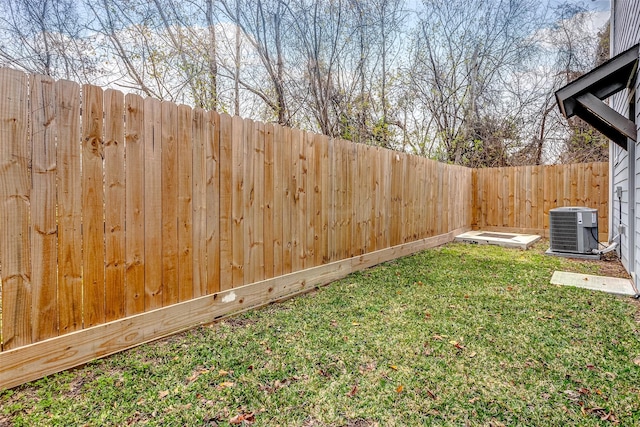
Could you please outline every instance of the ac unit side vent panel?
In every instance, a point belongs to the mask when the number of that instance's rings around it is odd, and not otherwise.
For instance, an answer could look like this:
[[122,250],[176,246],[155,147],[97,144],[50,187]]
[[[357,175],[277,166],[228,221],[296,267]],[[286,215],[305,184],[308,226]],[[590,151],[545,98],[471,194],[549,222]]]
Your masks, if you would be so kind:
[[550,244],[550,251],[583,254],[591,254],[598,246],[597,236],[598,234],[597,209],[582,207],[562,207],[549,210]]
[[551,250],[574,252],[578,251],[577,230],[576,212],[554,212],[550,217],[550,228],[552,231],[550,235]]

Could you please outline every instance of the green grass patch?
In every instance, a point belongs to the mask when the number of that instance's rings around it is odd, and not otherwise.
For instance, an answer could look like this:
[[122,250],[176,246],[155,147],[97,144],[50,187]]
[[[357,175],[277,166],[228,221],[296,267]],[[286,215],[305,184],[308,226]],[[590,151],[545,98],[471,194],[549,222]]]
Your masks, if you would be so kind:
[[636,320],[638,306],[630,299],[585,290],[549,285],[551,274],[557,269],[599,273],[602,263],[578,262],[543,255],[544,243],[527,252],[496,247],[450,244],[360,272],[306,295],[143,346],[0,394],[0,423],[18,426],[51,425],[188,425],[323,426],[492,425],[555,426],[640,425],[640,366],[633,362],[640,354],[640,326]]

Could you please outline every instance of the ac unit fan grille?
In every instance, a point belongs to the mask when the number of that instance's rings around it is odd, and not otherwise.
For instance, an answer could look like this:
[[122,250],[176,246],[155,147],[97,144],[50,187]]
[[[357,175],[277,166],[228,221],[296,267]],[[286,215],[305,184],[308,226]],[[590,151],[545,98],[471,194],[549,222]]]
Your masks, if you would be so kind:
[[577,226],[576,216],[575,212],[553,212],[550,216],[550,227],[551,231],[550,238],[550,245],[552,250],[559,251],[576,252],[578,251]]

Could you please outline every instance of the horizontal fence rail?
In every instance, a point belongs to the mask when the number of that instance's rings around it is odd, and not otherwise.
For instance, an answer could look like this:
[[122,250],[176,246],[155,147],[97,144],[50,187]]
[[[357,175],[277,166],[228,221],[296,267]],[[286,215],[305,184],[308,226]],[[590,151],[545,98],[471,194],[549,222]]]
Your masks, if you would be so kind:
[[398,256],[452,240],[456,231],[470,228],[472,217],[472,173],[471,169],[301,131],[133,95],[5,69],[0,69],[0,238],[1,314],[0,389],[103,356],[245,307],[254,306]]
[[609,167],[607,161],[594,163],[538,166],[529,166],[477,169],[473,171],[473,228],[485,230],[520,231],[548,236],[549,224],[549,210],[557,207],[570,206],[584,206],[597,209],[599,218],[598,226],[599,240],[604,243],[608,239]]

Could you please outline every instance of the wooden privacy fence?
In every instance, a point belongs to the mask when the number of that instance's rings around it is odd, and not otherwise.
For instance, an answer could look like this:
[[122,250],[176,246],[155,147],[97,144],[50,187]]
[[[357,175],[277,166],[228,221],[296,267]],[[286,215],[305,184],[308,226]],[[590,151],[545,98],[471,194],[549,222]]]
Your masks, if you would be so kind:
[[473,229],[510,231],[540,234],[548,237],[549,223],[549,210],[556,207],[569,206],[585,206],[598,209],[599,221],[599,241],[608,241],[609,166],[607,162],[594,163],[541,166],[530,166],[478,169],[473,171]]
[[0,390],[193,326],[235,311],[262,304],[340,278],[356,270],[452,240],[456,233],[470,228],[472,216],[472,171],[466,168],[441,164],[422,158],[254,121],[99,88],[0,68],[0,262],[2,285]]

